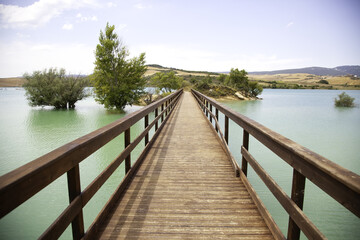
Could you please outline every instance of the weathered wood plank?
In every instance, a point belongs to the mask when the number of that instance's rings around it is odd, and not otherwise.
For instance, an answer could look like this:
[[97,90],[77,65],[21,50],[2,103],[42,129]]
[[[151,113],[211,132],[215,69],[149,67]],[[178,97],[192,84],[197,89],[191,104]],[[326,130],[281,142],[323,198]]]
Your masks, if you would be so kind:
[[254,202],[240,179],[234,176],[231,162],[218,141],[215,132],[211,130],[204,117],[189,92],[185,94],[180,105],[170,117],[153,146],[148,153],[120,200],[107,217],[103,225],[99,226],[100,231],[97,238],[102,239],[160,238],[175,239],[180,236],[184,239],[234,238],[239,239],[273,239],[270,230],[261,216]]

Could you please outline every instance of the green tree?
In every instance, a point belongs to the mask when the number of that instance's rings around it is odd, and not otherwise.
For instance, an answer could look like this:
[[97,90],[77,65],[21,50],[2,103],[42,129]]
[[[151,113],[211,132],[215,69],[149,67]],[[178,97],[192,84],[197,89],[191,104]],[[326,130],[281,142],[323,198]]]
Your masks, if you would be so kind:
[[245,70],[241,70],[241,71],[236,68],[237,69],[232,68],[230,72],[229,77],[228,84],[238,89],[247,89],[248,87],[248,80],[247,73]]
[[95,55],[96,56],[94,73],[92,77],[96,99],[99,103],[104,104],[105,108],[110,109],[116,108],[118,110],[122,110],[127,104],[131,105],[139,100],[139,99],[144,92],[143,90],[146,82],[146,80],[143,76],[146,70],[145,61],[145,53],[140,54],[140,56],[128,60],[129,52],[118,38],[118,36],[115,32],[115,25],[110,26],[108,22],[104,31],[100,31],[99,42],[96,48]]
[[49,70],[37,71],[30,75],[25,73],[24,78],[28,81],[23,85],[26,91],[26,95],[30,105],[33,106],[53,106],[57,109],[75,108],[75,103],[80,100],[88,96],[89,95],[85,92],[85,88],[89,82],[86,79],[79,76],[67,76],[65,69],[60,69],[59,71],[55,68],[50,68]]
[[174,71],[169,71],[171,72],[159,72],[154,75],[151,79],[151,85],[152,85],[158,88],[162,91],[169,92],[172,90],[181,88],[183,82],[183,78],[180,77],[176,75]]
[[354,107],[354,102],[355,98],[353,98],[344,92],[338,95],[339,98],[335,98],[335,106],[340,107]]

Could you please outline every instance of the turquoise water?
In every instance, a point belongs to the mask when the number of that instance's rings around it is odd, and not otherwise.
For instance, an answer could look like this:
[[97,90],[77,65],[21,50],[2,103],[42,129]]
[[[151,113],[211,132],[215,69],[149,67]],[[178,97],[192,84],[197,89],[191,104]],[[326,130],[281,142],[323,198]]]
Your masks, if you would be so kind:
[[[360,174],[359,148],[360,144],[360,108],[344,109],[334,108],[334,98],[342,91],[308,90],[266,90],[262,93],[263,101],[227,101],[223,103],[281,134],[303,145],[348,169]],[[96,103],[92,97],[78,102],[74,111],[54,111],[50,108],[30,108],[26,101],[23,89],[8,88],[0,90],[0,176],[66,143],[93,131],[124,116],[126,114],[108,114],[104,108]],[[56,218],[68,204],[67,182],[65,175],[15,210],[0,220],[0,239],[33,239],[38,237]],[[339,204],[322,193],[308,181],[306,187],[304,209],[311,219],[329,239],[360,239],[360,221]],[[123,149],[123,136],[121,135],[96,152],[80,164],[81,186],[83,190]],[[250,151],[286,192],[290,192],[292,169],[258,143],[254,138],[250,138]],[[84,209],[85,229],[89,226],[103,205],[124,176],[124,170],[122,165],[100,190]],[[251,182],[283,231],[286,232],[288,217],[254,172],[250,170],[248,174]],[[242,130],[230,122],[230,147],[236,158],[240,159],[239,151],[242,139]],[[143,129],[143,120],[130,129],[133,137]],[[356,99],[356,103],[360,106],[360,91],[345,91]],[[72,238],[69,228],[63,235],[63,239]],[[133,160],[138,155],[143,143],[142,142],[132,156]],[[127,114],[141,107],[126,107]]]
[[[334,99],[343,91],[327,90],[275,90],[265,89],[262,95],[263,101],[222,101],[222,103],[239,112],[255,120],[265,126],[300,144],[338,164],[360,175],[360,159],[359,155],[360,139],[360,91],[345,91],[354,98],[357,106],[353,108],[334,108]],[[306,181],[304,207],[304,211],[320,230],[330,239],[360,239],[360,220],[309,181]],[[250,152],[286,192],[290,195],[292,176],[292,169],[282,160],[263,146],[254,138],[250,137]],[[275,198],[262,182],[255,172],[250,170],[248,174],[251,183],[259,194],[272,215],[286,236],[288,219],[287,215]],[[232,152],[240,164],[241,157],[239,153],[242,141],[242,130],[230,121],[229,145]],[[223,125],[223,115],[220,119]]]
[[[38,107],[32,108],[28,106],[23,89],[3,88],[0,93],[0,176],[21,166],[75,139],[91,132],[141,108],[137,106],[125,108],[126,114],[110,114],[91,97],[78,102],[75,110],[54,111],[51,107],[42,108]],[[65,175],[55,181],[28,201],[0,220],[0,239],[37,239],[68,205],[67,179]],[[82,162],[80,164],[81,186],[83,190],[124,148],[124,136],[122,134],[116,138]],[[85,229],[89,226],[120,182],[124,175],[124,166],[121,165],[87,205],[84,209]],[[132,140],[143,130],[144,122],[141,120],[131,128]],[[144,145],[143,141],[132,153],[132,159],[136,159]],[[69,226],[67,231],[62,235],[62,239],[72,239],[71,231]],[[154,118],[151,114],[149,122]]]

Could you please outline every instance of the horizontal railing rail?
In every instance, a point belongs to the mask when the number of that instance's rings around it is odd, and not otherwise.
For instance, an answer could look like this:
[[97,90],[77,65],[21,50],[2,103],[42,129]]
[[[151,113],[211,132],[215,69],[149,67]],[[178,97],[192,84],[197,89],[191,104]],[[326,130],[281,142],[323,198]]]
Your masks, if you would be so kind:
[[[220,136],[224,144],[228,143],[229,127],[229,118],[243,129],[243,144],[241,148],[242,159],[241,168],[236,164],[232,163],[236,171],[240,171],[241,178],[246,178],[247,174],[248,162],[260,177],[289,215],[288,235],[288,239],[299,239],[300,235],[300,229],[309,239],[325,239],[325,237],[307,217],[302,210],[303,206],[306,177],[330,196],[344,206],[356,216],[360,217],[360,176],[346,169],[316,153],[265,127],[253,120],[224,106],[216,101],[197,91],[191,90],[194,96],[203,112],[206,117],[210,116],[210,124],[215,117],[215,131],[220,132]],[[253,136],[266,147],[276,154],[293,168],[293,180],[290,198],[261,166],[249,152],[249,135]],[[225,118],[223,135],[219,130],[218,115],[218,111],[224,114]],[[215,108],[215,116],[213,113],[213,108]]]
[[[102,221],[112,205],[120,195],[126,184],[131,178],[135,171],[153,143],[182,95],[183,90],[181,89],[164,98],[122,118],[110,124],[60,147],[53,151],[0,177],[0,219],[64,174],[67,173],[69,200],[69,205],[54,222],[40,237],[40,239],[55,239],[61,236],[71,222],[72,226],[73,239],[90,238],[96,232],[98,223]],[[125,149],[81,192],[80,186],[79,163],[113,139],[124,132]],[[126,174],[122,182],[106,204],[86,233],[84,227],[82,209],[101,187],[112,174],[124,161]],[[144,129],[132,142],[130,138],[130,127],[144,118]],[[145,138],[145,148],[131,168],[131,151]],[[155,111],[155,118],[149,125],[149,114]],[[149,142],[149,132],[155,125],[155,133]],[[159,107],[161,110],[159,114]]]

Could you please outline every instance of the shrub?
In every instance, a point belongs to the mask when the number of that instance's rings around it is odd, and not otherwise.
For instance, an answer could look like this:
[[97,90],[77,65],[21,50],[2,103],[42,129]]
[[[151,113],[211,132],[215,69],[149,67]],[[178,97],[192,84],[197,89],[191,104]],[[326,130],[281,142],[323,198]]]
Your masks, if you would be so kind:
[[330,83],[326,80],[323,79],[321,80],[317,83],[328,84]]
[[354,102],[355,98],[350,97],[349,95],[344,92],[338,95],[339,99],[335,98],[335,106],[340,107],[354,107]]
[[262,86],[257,83],[259,82],[250,82],[248,83],[249,87],[249,92],[251,96],[255,97],[262,93],[263,89],[263,87]]
[[23,85],[26,91],[26,95],[30,105],[33,106],[53,106],[57,109],[75,108],[75,103],[80,100],[88,96],[84,89],[87,86],[88,82],[85,78],[78,76],[67,76],[64,69],[59,70],[51,68],[48,70],[40,71],[36,71],[31,75],[25,73],[24,78],[28,81]]

